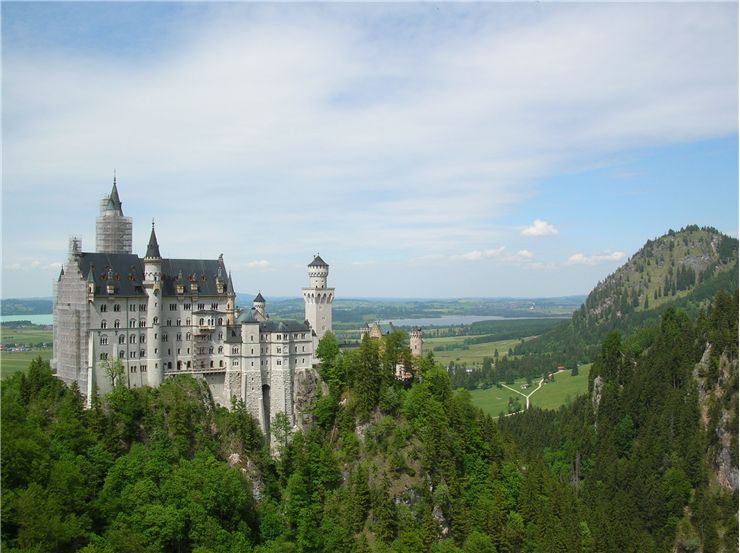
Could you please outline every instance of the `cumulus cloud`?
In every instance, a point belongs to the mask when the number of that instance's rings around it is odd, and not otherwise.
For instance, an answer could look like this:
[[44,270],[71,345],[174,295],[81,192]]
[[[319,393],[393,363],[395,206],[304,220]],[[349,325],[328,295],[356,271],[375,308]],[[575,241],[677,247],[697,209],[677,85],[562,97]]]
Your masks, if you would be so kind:
[[620,261],[626,257],[625,253],[621,251],[616,251],[609,253],[599,254],[588,256],[581,253],[577,253],[570,256],[567,261],[567,265],[595,265],[607,262],[616,262]]
[[536,219],[531,226],[527,227],[521,231],[521,234],[525,236],[532,236],[534,237],[556,235],[560,232],[552,225],[540,219]]
[[517,256],[524,258],[531,259],[534,255],[533,253],[525,249],[517,251]]

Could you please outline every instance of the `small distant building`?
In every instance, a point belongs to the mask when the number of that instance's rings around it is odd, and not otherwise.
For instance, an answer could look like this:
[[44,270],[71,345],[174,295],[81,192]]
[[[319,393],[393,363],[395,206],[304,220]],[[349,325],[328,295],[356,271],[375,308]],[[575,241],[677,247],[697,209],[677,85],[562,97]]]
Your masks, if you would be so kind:
[[[382,324],[379,321],[375,321],[371,328],[366,321],[360,329],[360,340],[362,341],[366,336],[372,339],[379,339],[397,330],[392,323]],[[412,329],[409,336],[409,347],[413,357],[421,357],[423,345],[423,332],[421,328],[417,326]],[[413,376],[408,367],[403,363],[396,364],[396,379],[403,381],[409,381]]]

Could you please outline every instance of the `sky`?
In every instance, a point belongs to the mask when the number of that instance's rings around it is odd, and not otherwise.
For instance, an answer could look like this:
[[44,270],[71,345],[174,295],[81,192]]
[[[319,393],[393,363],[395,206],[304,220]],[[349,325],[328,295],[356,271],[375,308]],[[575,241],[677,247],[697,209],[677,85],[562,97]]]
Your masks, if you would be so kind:
[[339,297],[538,297],[586,294],[648,240],[690,224],[709,225],[736,237],[738,233],[738,7],[736,3],[309,3],[2,3],[2,297],[49,297],[73,235],[82,237],[83,251],[94,251],[99,200],[110,191],[115,170],[124,213],[134,219],[134,252],[144,255],[153,218],[163,258],[215,258],[222,253],[238,292],[261,292],[267,296],[297,296],[308,281],[306,266],[317,252],[330,264],[329,282]]

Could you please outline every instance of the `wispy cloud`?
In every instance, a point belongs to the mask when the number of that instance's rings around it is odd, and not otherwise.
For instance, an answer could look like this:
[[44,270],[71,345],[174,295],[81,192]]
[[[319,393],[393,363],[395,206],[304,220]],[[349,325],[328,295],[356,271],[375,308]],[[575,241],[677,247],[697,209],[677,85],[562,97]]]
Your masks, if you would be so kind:
[[552,225],[540,219],[536,219],[531,226],[524,228],[521,232],[522,235],[527,236],[531,236],[535,237],[555,235],[560,232]]
[[266,271],[272,269],[272,266],[270,262],[266,260],[254,260],[256,261],[251,261],[246,264],[246,268],[250,269],[262,271]]
[[457,255],[452,256],[451,259],[455,260],[470,261],[478,261],[484,259],[490,258],[497,257],[501,255],[505,248],[506,247],[502,246],[494,249],[478,250],[474,250],[463,254]]
[[517,251],[517,256],[521,257],[522,258],[530,259],[534,257],[533,253],[525,249]]
[[567,261],[567,265],[595,265],[607,262],[617,262],[623,260],[626,256],[625,252],[618,251],[609,253],[599,254],[588,256],[581,253],[577,253],[570,256]]

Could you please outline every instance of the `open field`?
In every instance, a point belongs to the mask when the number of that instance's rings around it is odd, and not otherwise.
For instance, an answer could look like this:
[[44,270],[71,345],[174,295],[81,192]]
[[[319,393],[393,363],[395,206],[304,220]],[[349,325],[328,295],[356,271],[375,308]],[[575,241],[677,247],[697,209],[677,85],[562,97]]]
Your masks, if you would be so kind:
[[52,355],[52,348],[45,349],[26,352],[0,352],[0,377],[3,379],[19,371],[25,371],[33,359],[39,356],[46,361],[50,360]]
[[9,344],[26,345],[31,346],[42,343],[51,343],[53,339],[52,329],[34,325],[30,327],[12,328],[14,327],[3,326],[0,332],[0,337],[3,344]]
[[[568,371],[557,374],[553,383],[545,384],[530,397],[530,404],[545,409],[556,409],[570,401],[578,395],[587,393],[588,385],[588,375],[591,364],[579,365],[579,375],[573,378]],[[471,391],[471,402],[476,406],[495,417],[507,412],[509,397],[518,397],[523,407],[526,401],[523,396],[505,388],[492,387],[488,389]],[[519,390],[521,385],[526,383],[526,379],[519,379],[509,387]],[[528,394],[535,390],[539,381],[537,379],[527,390],[521,390],[523,394]]]
[[[479,344],[463,345],[464,340],[470,336],[456,336],[450,337],[424,339],[424,352],[433,351],[436,361],[446,367],[452,360],[457,364],[465,363],[469,366],[482,365],[484,356],[493,358],[495,350],[498,349],[500,356],[506,354],[510,348],[514,347],[521,341],[518,339],[511,339]],[[457,349],[452,349],[445,351],[435,351],[433,349],[440,346],[455,347]],[[523,340],[531,339],[534,337],[528,337]]]

